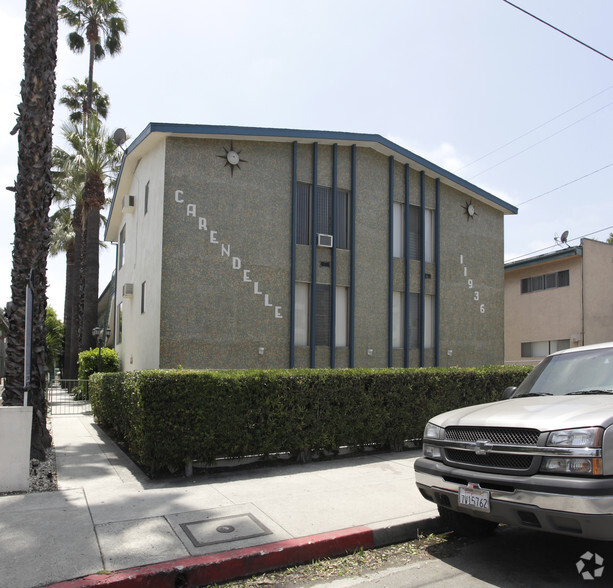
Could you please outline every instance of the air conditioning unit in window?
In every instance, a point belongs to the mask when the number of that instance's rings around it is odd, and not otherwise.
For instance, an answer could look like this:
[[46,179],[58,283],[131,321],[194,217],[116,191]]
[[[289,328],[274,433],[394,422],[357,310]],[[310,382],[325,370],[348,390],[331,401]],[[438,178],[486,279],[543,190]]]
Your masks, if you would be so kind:
[[122,293],[123,297],[132,297],[133,295],[134,287],[133,283],[125,283],[122,288]]
[[126,195],[123,197],[122,206],[122,212],[134,212],[135,206],[135,196],[133,195]]
[[333,247],[333,236],[331,235],[318,233],[317,236],[317,246],[320,247],[325,247],[329,248]]

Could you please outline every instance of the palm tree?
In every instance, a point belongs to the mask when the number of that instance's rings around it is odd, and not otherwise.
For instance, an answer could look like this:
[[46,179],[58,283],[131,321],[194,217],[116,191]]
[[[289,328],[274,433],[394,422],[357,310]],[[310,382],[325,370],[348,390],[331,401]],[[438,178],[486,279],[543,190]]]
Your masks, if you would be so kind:
[[91,333],[97,322],[98,283],[99,265],[99,233],[101,216],[100,212],[106,203],[106,190],[113,187],[121,159],[122,152],[113,141],[97,117],[89,117],[84,135],[74,123],[63,124],[62,132],[70,148],[69,152],[56,148],[56,161],[63,161],[63,168],[73,181],[82,184],[82,211],[75,210],[82,213],[82,236],[79,302],[80,330],[78,347],[81,351],[95,346],[95,339]]
[[60,18],[75,29],[68,35],[68,44],[71,50],[78,54],[84,50],[86,43],[89,47],[89,72],[87,80],[88,87],[86,117],[91,109],[93,102],[94,62],[104,58],[107,50],[111,56],[119,53],[122,49],[121,35],[127,33],[127,23],[116,0],[66,0],[58,9]]
[[[62,227],[58,227],[58,237],[66,236],[70,234],[71,238],[65,243],[65,247],[60,243],[53,255],[65,250],[67,257],[64,320],[66,329],[63,374],[64,379],[76,379],[82,307],[80,293],[80,283],[83,233],[82,212],[83,203],[82,198],[84,179],[75,165],[72,155],[57,148],[54,152],[54,182],[56,190],[54,200],[61,205],[56,214],[61,214]],[[81,128],[85,131],[87,104],[87,87],[74,77],[73,84],[63,86],[64,96],[58,101],[71,111],[69,119],[77,127],[82,124]],[[110,98],[95,81],[93,87],[93,101],[89,117],[106,118],[110,105]],[[65,209],[74,211],[72,218],[66,218],[63,213]]]
[[99,85],[94,81],[92,85],[92,103],[88,106],[88,81],[86,78],[85,83],[81,83],[77,78],[72,78],[72,84],[63,85],[64,95],[59,99],[59,103],[67,107],[70,111],[69,119],[72,123],[85,125],[88,110],[93,115],[106,119],[108,114],[110,103],[109,95],[104,93]]
[[[24,389],[33,408],[31,456],[44,461],[51,439],[46,423],[45,381],[47,372],[45,350],[46,287],[47,257],[51,232],[49,213],[53,192],[51,173],[52,161],[52,132],[55,95],[55,70],[57,58],[57,40],[58,24],[56,0],[26,0],[25,44],[24,51],[24,79],[21,85],[21,103],[18,107],[18,121],[13,133],[18,132],[18,175],[15,188],[15,228],[12,275],[12,299],[7,308],[9,312],[9,329],[7,347],[6,383],[3,398],[4,405],[23,405]],[[32,290],[32,321],[31,370],[29,380],[24,360],[26,349],[26,289],[29,283]]]

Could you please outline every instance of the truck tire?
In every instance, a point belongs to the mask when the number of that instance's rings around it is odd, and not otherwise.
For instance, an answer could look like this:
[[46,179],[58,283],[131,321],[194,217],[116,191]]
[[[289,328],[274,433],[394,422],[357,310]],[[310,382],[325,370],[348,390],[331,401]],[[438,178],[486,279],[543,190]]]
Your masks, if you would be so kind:
[[450,509],[438,506],[439,514],[444,525],[456,533],[456,535],[463,537],[477,537],[491,534],[497,527],[499,523],[471,516],[467,514],[454,511]]

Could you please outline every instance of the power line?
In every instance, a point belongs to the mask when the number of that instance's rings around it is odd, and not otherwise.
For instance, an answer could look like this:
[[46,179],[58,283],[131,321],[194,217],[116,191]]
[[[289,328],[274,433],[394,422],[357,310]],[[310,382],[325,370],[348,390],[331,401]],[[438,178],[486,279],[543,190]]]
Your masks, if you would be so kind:
[[612,85],[599,92],[544,122],[531,129],[480,157],[456,170],[456,173],[465,169],[508,146],[512,144],[561,117],[606,92],[613,89],[613,85]]
[[613,162],[606,165],[585,175],[570,181],[562,185],[543,193],[533,197],[519,204],[518,206],[521,206],[536,199],[549,194],[560,189],[577,182],[612,166],[613,166]]
[[522,8],[514,4],[508,0],[501,0],[540,22],[562,34],[589,49],[611,61],[613,61],[613,58],[607,55],[585,43],[553,25],[529,12]]
[[469,178],[469,181],[487,172],[520,155],[534,147],[539,145],[548,140],[556,136],[564,131],[594,115],[608,107],[613,105],[613,102],[611,102],[577,120],[563,128],[533,144],[497,163],[474,175]]
[[[523,254],[514,258],[505,261],[504,264],[508,263],[542,252],[553,248],[558,245],[552,245],[547,247],[534,251],[530,253]],[[608,230],[613,229],[613,225],[610,226],[570,240],[571,241],[576,241],[596,234]]]

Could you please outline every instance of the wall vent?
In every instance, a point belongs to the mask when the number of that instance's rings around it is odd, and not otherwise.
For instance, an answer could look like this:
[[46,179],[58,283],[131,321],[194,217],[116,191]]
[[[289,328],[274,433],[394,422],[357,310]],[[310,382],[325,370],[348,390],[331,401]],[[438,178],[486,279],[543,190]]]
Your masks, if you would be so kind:
[[132,297],[133,295],[134,287],[133,283],[125,283],[122,288],[122,293],[123,297]]
[[333,236],[331,235],[318,233],[317,236],[317,245],[320,247],[325,247],[329,248],[333,247]]

